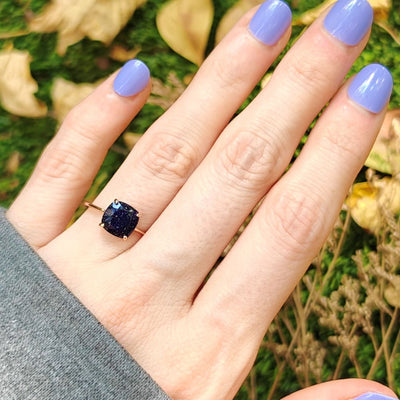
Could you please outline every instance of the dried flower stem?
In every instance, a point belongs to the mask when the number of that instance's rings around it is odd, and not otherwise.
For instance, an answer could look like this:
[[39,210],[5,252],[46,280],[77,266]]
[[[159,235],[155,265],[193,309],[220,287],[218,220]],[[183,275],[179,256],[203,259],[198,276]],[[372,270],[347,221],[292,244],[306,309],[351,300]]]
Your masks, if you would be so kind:
[[368,379],[372,379],[374,373],[383,351],[384,343],[389,340],[392,331],[394,326],[397,321],[398,313],[398,308],[396,308],[394,312],[394,314],[389,325],[388,329],[382,339],[382,343],[378,350],[378,351],[375,355],[374,359],[371,366],[366,378]]

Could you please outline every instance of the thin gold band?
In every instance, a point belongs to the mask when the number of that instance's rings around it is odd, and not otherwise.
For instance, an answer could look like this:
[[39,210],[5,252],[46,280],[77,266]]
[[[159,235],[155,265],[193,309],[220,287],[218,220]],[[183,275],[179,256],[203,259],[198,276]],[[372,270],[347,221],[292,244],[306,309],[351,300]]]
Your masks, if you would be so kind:
[[89,207],[95,208],[96,209],[104,213],[105,211],[104,209],[93,204],[86,201],[84,202],[84,206]]

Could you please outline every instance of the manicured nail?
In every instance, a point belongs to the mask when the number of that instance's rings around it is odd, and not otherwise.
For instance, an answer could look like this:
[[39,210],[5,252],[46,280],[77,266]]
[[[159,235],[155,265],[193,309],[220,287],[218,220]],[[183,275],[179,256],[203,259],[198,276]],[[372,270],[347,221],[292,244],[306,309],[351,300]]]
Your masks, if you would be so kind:
[[262,4],[253,17],[249,24],[249,31],[259,40],[268,45],[273,45],[278,41],[291,24],[292,14],[288,5],[284,2],[280,0],[267,0]]
[[391,397],[377,393],[375,393],[369,392],[371,393],[366,393],[354,399],[355,400],[398,400],[395,398]]
[[366,109],[374,113],[379,113],[386,105],[390,97],[393,86],[393,80],[391,74],[387,68],[379,64],[370,64],[362,69],[355,77],[348,88],[348,94],[351,99]]
[[147,66],[141,60],[133,59],[124,64],[122,68],[119,72],[114,81],[113,85],[115,92],[121,96],[127,97],[132,96],[138,93],[144,89],[147,85],[150,78],[150,72]]
[[373,20],[373,10],[367,0],[339,0],[330,10],[324,21],[324,26],[327,31],[342,42],[348,45],[355,45],[359,43],[371,27]]

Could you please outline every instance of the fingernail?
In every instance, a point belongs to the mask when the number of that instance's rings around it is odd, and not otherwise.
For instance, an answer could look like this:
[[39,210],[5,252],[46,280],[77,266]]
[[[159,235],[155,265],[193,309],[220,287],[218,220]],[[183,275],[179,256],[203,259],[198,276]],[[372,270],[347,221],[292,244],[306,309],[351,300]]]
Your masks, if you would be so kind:
[[375,393],[369,392],[371,393],[366,393],[354,399],[355,400],[397,400],[396,398],[392,397],[391,397],[377,393]]
[[259,40],[268,45],[273,45],[278,41],[291,24],[292,14],[288,5],[284,2],[280,0],[267,0],[262,4],[253,17],[249,24],[249,31]]
[[355,45],[361,41],[371,27],[373,20],[373,10],[367,0],[339,0],[331,9],[324,21],[324,26],[327,31],[342,42],[348,45]]
[[390,97],[393,86],[393,79],[388,69],[380,64],[370,64],[362,69],[355,77],[348,88],[348,94],[351,99],[366,109],[374,113],[379,113],[386,105]]
[[132,96],[142,91],[147,85],[150,78],[150,72],[147,66],[141,60],[133,59],[124,64],[115,79],[113,85],[115,92],[121,96],[125,97]]

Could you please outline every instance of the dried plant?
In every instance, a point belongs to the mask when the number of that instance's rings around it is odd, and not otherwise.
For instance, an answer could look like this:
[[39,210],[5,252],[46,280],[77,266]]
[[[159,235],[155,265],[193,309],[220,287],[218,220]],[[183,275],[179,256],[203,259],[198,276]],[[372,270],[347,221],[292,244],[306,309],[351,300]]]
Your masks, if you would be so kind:
[[[395,372],[400,372],[400,361],[399,346],[400,338],[398,317],[400,304],[400,222],[389,210],[381,210],[382,225],[384,228],[376,236],[376,247],[369,249],[357,250],[352,257],[347,257],[346,263],[351,266],[351,271],[340,271],[339,267],[345,261],[341,255],[351,223],[350,214],[344,205],[342,213],[324,246],[310,268],[271,325],[261,348],[270,353],[275,363],[275,374],[266,400],[278,398],[288,391],[288,386],[292,389],[304,387],[327,380],[353,376],[381,381],[396,391]],[[257,400],[257,386],[264,377],[257,373],[258,367],[257,362],[245,385],[248,399]],[[290,376],[295,377],[295,384],[288,385],[287,381]]]

